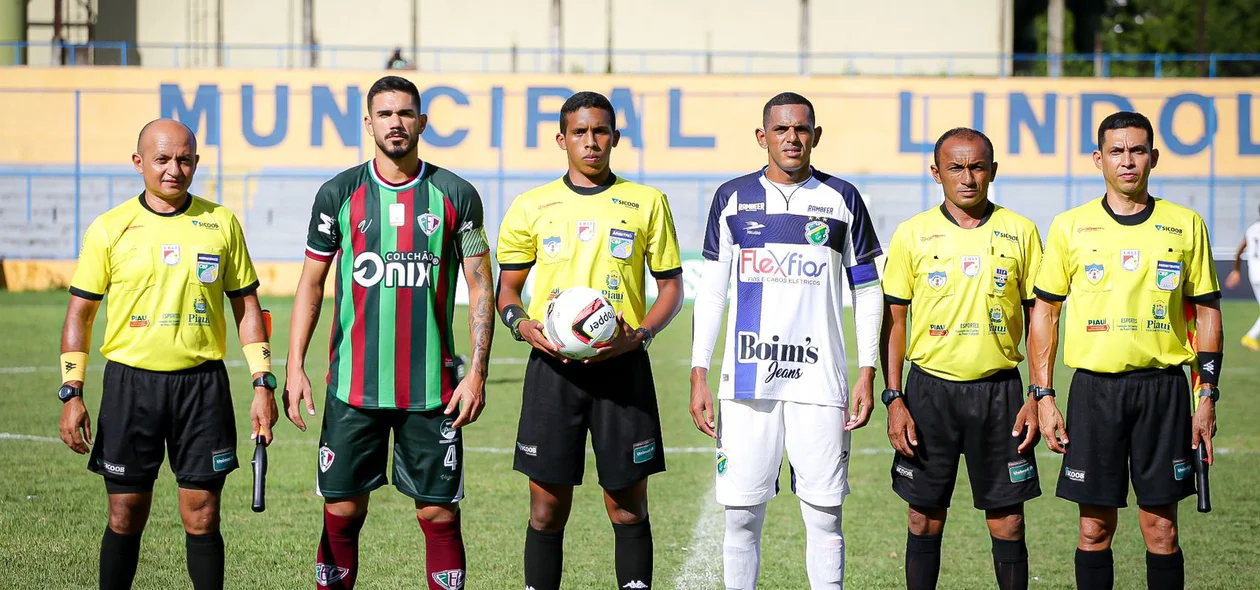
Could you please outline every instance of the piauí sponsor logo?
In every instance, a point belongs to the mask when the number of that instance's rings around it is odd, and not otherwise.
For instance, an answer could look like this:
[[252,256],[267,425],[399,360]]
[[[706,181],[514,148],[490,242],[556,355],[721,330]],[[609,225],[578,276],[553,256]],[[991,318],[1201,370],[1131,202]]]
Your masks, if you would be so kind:
[[939,337],[947,336],[949,334],[949,330],[944,324],[940,324],[931,323],[929,326],[929,335]]
[[1107,318],[1097,318],[1095,319],[1087,319],[1086,330],[1088,332],[1105,332],[1110,330]]

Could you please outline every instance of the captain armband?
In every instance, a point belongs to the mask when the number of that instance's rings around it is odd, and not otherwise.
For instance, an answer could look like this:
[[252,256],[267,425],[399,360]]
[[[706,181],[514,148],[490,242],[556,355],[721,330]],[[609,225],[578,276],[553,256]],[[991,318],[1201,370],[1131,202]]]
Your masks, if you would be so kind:
[[256,342],[243,346],[243,352],[250,370],[251,374],[264,373],[272,373],[271,348],[269,342]]
[[1198,369],[1200,382],[1216,385],[1220,383],[1219,379],[1221,372],[1221,366],[1223,359],[1223,353],[1219,352],[1201,352],[1197,352]]
[[64,383],[75,381],[83,382],[85,380],[88,357],[87,352],[79,352],[65,352],[60,355],[60,368]]

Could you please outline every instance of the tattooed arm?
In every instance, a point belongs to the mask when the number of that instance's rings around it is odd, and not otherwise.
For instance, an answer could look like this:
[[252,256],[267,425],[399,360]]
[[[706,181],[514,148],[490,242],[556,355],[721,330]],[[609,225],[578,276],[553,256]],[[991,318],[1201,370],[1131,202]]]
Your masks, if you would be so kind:
[[462,264],[465,278],[469,288],[469,320],[471,351],[470,366],[466,376],[458,386],[446,409],[446,414],[450,414],[458,408],[459,414],[452,427],[457,428],[476,421],[484,407],[484,390],[494,329],[495,311],[494,290],[489,252],[482,255],[465,258]]
[[291,317],[283,403],[286,415],[300,430],[305,431],[306,425],[302,416],[301,406],[305,405],[308,415],[314,416],[315,409],[311,384],[304,369],[304,363],[307,351],[319,318],[325,290],[325,282],[333,260],[318,260],[308,256],[304,260],[302,272],[297,287]]

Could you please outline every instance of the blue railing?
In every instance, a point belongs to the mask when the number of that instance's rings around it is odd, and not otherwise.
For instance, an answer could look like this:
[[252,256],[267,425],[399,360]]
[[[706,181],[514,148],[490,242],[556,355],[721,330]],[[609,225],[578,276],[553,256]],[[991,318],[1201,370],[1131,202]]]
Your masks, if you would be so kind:
[[[946,54],[735,51],[667,49],[564,49],[513,47],[458,48],[450,47],[423,47],[414,55],[407,55],[419,70],[428,72],[550,73],[558,56],[564,72],[670,74],[775,74],[937,76],[987,75],[1003,77],[1029,75],[1120,77],[1220,77],[1251,76],[1260,70],[1260,54],[1032,54],[956,53]],[[0,65],[108,65],[187,68],[193,67],[383,69],[393,48],[384,46],[343,46],[248,43],[217,45],[210,43],[155,43],[97,42],[80,44],[44,42],[1,42]]]

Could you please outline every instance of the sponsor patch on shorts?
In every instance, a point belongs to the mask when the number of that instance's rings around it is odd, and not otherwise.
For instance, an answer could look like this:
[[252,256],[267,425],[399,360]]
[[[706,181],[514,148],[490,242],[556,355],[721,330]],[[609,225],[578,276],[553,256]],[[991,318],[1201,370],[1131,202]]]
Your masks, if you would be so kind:
[[1085,470],[1079,470],[1070,468],[1065,466],[1064,469],[1064,476],[1068,479],[1075,482],[1085,482],[1086,474]]
[[636,465],[648,462],[656,455],[657,442],[654,439],[637,443],[633,447],[633,461]]
[[1184,480],[1189,476],[1193,469],[1188,460],[1182,459],[1173,461],[1173,473],[1175,481],[1180,481]]
[[1036,475],[1036,469],[1034,465],[1025,460],[1013,462],[1008,462],[1008,469],[1011,483],[1019,483],[1033,479]]
[[897,464],[895,467],[896,474],[902,477],[912,480],[914,479],[914,472],[910,468],[900,464]]
[[213,469],[217,472],[229,470],[237,465],[234,449],[228,449],[213,454],[212,459]]
[[527,445],[517,441],[517,449],[524,454],[531,457],[537,457],[537,445]]

